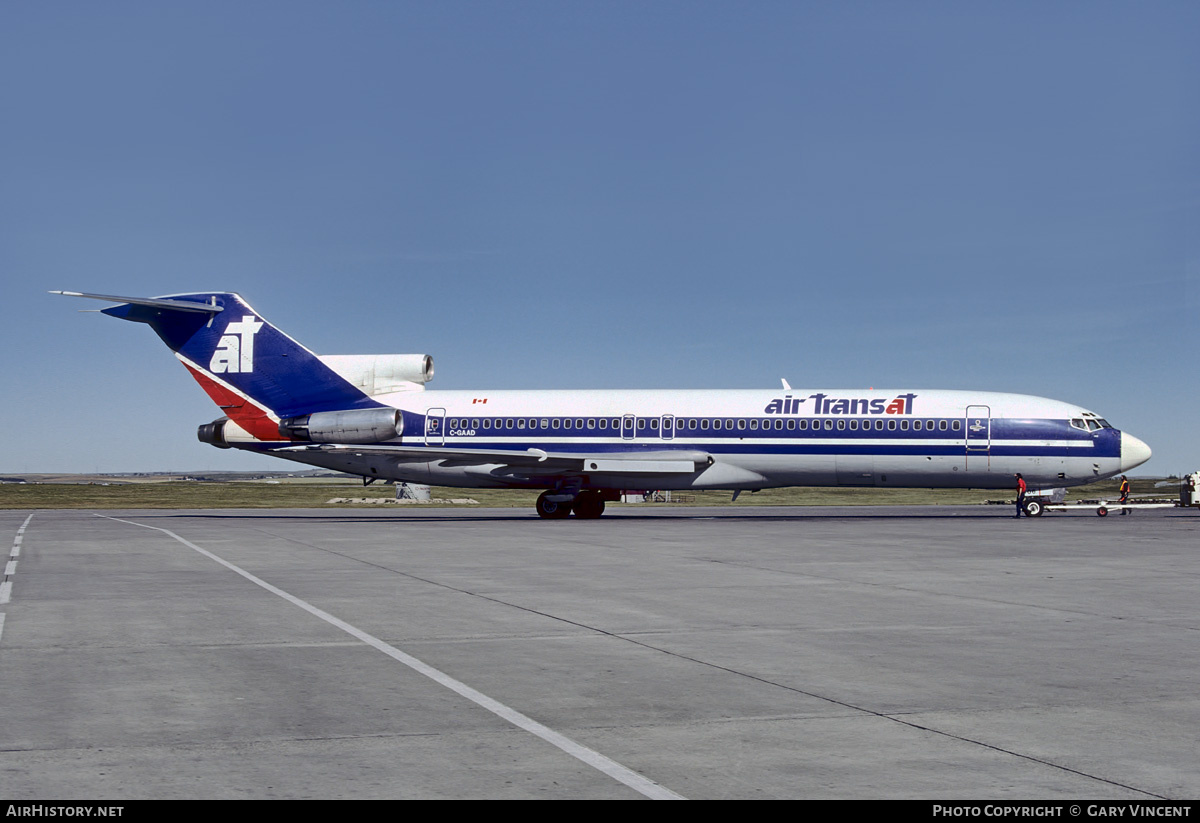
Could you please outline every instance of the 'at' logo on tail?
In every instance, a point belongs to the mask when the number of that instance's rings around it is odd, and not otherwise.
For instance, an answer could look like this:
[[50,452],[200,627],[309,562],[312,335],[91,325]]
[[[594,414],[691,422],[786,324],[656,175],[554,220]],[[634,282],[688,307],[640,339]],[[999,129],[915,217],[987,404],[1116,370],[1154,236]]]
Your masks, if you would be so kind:
[[251,373],[254,369],[254,337],[265,324],[252,315],[244,315],[241,321],[230,322],[221,337],[209,363],[210,373]]

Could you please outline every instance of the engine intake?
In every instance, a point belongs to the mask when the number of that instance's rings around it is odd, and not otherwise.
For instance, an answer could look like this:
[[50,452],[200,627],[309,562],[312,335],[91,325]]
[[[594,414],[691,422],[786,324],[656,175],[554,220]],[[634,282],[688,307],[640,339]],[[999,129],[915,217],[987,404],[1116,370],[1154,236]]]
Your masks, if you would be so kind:
[[403,434],[402,414],[397,408],[322,412],[282,419],[279,424],[279,433],[285,438],[322,443],[347,444],[366,444],[392,440]]
[[384,355],[320,355],[319,359],[344,379],[370,396],[403,391],[421,390],[432,378],[434,373],[433,359],[427,354],[388,354]]

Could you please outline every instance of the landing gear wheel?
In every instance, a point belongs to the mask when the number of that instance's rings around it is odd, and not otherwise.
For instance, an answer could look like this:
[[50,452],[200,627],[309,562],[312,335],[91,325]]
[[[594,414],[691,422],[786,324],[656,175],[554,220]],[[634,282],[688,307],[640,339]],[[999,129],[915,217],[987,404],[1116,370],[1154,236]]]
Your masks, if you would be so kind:
[[595,519],[601,517],[605,508],[605,502],[597,492],[591,491],[582,491],[577,495],[573,505],[576,517],[583,519]]
[[539,496],[536,503],[536,510],[539,517],[547,519],[561,519],[569,516],[572,507],[570,503],[563,503],[551,501],[546,498],[552,493],[547,490]]
[[1044,512],[1044,506],[1042,502],[1036,500],[1032,500],[1025,503],[1024,509],[1027,516],[1032,517],[1040,517]]

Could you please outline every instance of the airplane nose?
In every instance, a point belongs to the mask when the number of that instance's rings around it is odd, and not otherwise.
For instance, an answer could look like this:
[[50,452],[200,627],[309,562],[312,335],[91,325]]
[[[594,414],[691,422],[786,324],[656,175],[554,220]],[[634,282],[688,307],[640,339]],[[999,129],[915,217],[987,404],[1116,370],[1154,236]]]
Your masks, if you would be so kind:
[[1148,445],[1141,440],[1127,433],[1121,432],[1121,453],[1120,464],[1122,472],[1127,471],[1148,461],[1152,453]]

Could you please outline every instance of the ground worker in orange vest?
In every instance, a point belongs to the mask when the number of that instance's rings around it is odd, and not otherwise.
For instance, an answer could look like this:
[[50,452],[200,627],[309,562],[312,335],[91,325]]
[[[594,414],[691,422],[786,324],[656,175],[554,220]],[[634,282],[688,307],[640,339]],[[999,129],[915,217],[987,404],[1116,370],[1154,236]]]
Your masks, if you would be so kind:
[[[1122,474],[1120,488],[1120,504],[1127,504],[1130,491],[1130,484],[1126,476]],[[1122,515],[1126,515],[1130,513],[1130,508],[1123,508]]]

